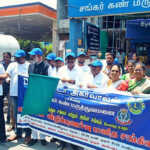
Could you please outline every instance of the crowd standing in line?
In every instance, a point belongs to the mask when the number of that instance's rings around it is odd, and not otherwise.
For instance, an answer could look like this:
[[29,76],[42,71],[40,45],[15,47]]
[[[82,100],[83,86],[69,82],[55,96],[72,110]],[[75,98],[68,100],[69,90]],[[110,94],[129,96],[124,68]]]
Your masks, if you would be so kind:
[[[146,66],[141,62],[139,60],[135,52],[128,61],[125,67],[125,55],[122,50],[116,54],[116,57],[113,53],[109,52],[106,53],[106,61],[101,62],[101,60],[97,59],[93,61],[88,64],[85,62],[87,57],[85,52],[80,52],[76,55],[72,52],[66,53],[65,60],[61,57],[57,57],[55,53],[49,53],[44,60],[43,51],[39,48],[33,48],[29,53],[31,61],[32,62],[26,61],[26,52],[21,49],[16,51],[15,56],[14,62],[11,62],[11,54],[7,52],[3,54],[3,59],[0,65],[0,143],[9,142],[18,139],[22,138],[22,133],[25,132],[25,139],[24,143],[31,146],[37,143],[38,139],[38,132],[29,128],[23,129],[17,127],[17,117],[18,95],[18,75],[22,75],[27,76],[31,73],[60,78],[60,83],[59,81],[58,87],[65,88],[79,88],[97,90],[97,91],[102,88],[106,88],[112,90],[128,91],[132,94],[150,94],[150,82],[149,77],[150,68],[150,64],[147,60]],[[15,135],[10,137],[6,138],[5,125],[3,109],[3,102],[5,96],[8,100],[8,111],[7,118],[6,122],[11,124],[11,128],[7,131],[15,130]],[[51,142],[59,141],[58,149],[61,150],[65,147],[66,143],[56,139],[52,138]],[[47,145],[48,143],[45,138],[45,135],[39,134],[40,141],[43,146]],[[82,149],[79,147],[72,144],[72,148],[75,150]]]

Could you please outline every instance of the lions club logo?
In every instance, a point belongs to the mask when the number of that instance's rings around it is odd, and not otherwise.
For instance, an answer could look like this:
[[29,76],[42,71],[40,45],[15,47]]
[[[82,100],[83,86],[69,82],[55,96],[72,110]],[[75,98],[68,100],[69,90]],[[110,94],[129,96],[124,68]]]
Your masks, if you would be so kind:
[[128,103],[128,108],[131,113],[135,115],[138,115],[142,113],[145,108],[145,104],[142,102],[139,101],[137,102]]
[[127,109],[120,109],[120,110],[117,114],[116,120],[119,124],[123,125],[127,125],[131,124],[130,114],[129,113]]

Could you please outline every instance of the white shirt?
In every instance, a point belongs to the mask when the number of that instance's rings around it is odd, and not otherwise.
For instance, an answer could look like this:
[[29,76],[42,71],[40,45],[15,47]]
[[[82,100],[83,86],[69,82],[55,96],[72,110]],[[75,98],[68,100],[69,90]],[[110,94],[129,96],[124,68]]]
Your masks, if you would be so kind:
[[99,60],[101,61],[103,65],[102,69],[102,73],[104,71],[107,65],[106,59],[102,59],[104,60]]
[[[0,74],[4,74],[5,72],[5,70],[2,64],[0,64]],[[3,94],[3,91],[2,84],[0,84],[0,96],[4,95]]]
[[90,72],[89,74],[84,77],[84,84],[83,84],[85,88],[86,88],[88,84],[93,85],[94,85],[98,88],[105,88],[107,86],[107,82],[109,78],[108,78],[106,74],[105,76],[105,74],[101,72],[94,77],[92,73]]
[[86,65],[82,66],[77,66],[80,68],[81,68],[82,71],[86,73],[89,73],[90,71],[90,67]]
[[[58,69],[57,71],[56,68],[52,71],[50,71],[49,70],[51,70],[51,65],[48,70],[48,71],[48,76],[57,78],[61,79],[60,78],[59,71],[63,66],[59,68]],[[63,88],[63,85],[60,79],[59,81],[57,88]]]
[[48,69],[48,76],[55,76],[56,72],[56,67],[52,67],[51,64]]
[[75,85],[68,83],[61,83],[62,85],[60,86],[66,86],[71,88],[75,88],[78,87],[79,83],[81,83],[81,82],[83,78],[83,73],[81,69],[80,69],[76,64],[72,70],[68,69],[68,67],[66,66],[61,67],[58,72],[58,77],[61,79],[66,78],[64,79],[75,80]]
[[18,75],[28,76],[28,72],[29,62],[25,62],[24,64],[20,64],[16,62],[12,62],[14,63],[11,63],[8,67],[6,72],[9,74],[10,78],[10,96],[18,96]]

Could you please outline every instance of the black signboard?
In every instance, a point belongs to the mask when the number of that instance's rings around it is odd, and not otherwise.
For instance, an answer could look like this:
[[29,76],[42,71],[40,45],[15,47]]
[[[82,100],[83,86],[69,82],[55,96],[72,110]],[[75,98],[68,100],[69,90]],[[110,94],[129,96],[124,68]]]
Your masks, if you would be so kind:
[[94,50],[99,51],[100,49],[100,29],[96,26],[92,24],[86,23],[86,46],[87,50]]

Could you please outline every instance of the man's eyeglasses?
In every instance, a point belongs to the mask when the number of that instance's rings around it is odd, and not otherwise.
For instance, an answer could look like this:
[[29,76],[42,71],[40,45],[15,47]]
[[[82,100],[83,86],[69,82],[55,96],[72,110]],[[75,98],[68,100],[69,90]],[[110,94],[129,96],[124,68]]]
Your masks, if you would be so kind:
[[140,72],[144,70],[142,69],[136,69],[133,71],[138,72]]

